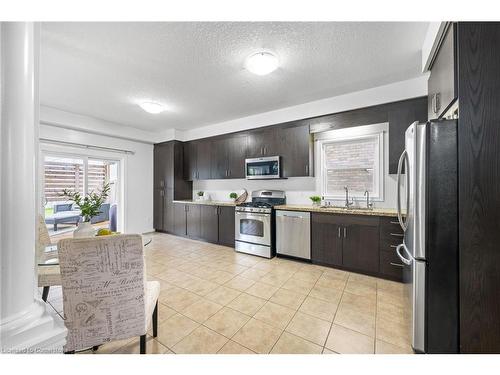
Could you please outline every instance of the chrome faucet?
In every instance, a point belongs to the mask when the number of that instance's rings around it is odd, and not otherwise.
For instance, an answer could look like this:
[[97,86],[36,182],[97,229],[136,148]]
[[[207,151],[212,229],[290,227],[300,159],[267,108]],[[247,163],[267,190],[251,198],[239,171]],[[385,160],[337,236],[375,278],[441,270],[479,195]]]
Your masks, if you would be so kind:
[[367,209],[371,210],[372,208],[373,210],[373,203],[370,203],[369,196],[369,192],[367,189],[364,193],[364,196],[368,197],[366,199],[366,203]]
[[344,189],[346,193],[345,208],[349,208],[350,206],[354,204],[354,202],[353,201],[349,202],[349,191],[347,186],[344,186]]

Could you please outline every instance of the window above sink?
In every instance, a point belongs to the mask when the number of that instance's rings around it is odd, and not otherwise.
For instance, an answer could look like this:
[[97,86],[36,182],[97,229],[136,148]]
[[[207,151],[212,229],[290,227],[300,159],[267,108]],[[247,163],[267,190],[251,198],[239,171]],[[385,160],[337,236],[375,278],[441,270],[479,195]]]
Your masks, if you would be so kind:
[[322,196],[327,200],[334,200],[345,199],[345,186],[349,187],[349,197],[359,198],[363,197],[366,190],[370,193],[370,199],[380,201],[384,199],[384,176],[383,172],[384,160],[384,132],[380,131],[362,134],[353,133],[348,135],[346,131],[339,130],[328,132],[329,134],[320,138],[320,163]]

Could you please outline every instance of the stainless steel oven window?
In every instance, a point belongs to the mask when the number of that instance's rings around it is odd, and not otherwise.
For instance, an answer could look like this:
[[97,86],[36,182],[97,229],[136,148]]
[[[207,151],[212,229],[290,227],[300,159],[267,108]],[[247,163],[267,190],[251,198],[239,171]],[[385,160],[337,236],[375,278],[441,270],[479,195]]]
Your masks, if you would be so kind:
[[241,219],[240,222],[240,233],[245,235],[249,235],[259,237],[264,237],[264,222],[260,220],[252,219]]

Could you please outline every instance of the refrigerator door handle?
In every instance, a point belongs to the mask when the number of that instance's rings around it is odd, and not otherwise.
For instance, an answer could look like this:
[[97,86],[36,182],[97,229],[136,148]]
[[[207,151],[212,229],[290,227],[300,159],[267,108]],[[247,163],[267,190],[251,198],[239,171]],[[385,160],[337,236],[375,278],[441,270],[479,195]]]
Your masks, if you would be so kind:
[[409,175],[407,158],[408,158],[406,149],[404,150],[401,155],[399,159],[397,173],[397,214],[399,223],[404,232],[407,228],[407,221],[404,220],[401,210],[401,184],[400,186],[403,162],[406,162],[406,187],[407,191],[406,202],[406,215],[408,215],[409,209],[409,205],[408,186],[409,182],[408,175]]
[[400,251],[403,247],[405,251],[408,255],[408,251],[404,243],[400,244],[399,244],[396,249],[396,252],[398,256],[403,263],[407,265],[411,265],[412,261],[410,257],[410,259],[405,258],[401,253]]

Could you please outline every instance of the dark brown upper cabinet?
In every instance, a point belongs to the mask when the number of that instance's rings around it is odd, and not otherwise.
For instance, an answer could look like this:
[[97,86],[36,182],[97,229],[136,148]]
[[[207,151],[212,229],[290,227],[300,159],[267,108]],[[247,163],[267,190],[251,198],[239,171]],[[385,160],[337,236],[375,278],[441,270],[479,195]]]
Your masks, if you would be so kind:
[[309,125],[307,124],[299,123],[299,125],[284,127],[278,130],[279,154],[281,157],[281,169],[282,177],[293,177],[312,176],[314,175],[313,164],[313,146],[312,137],[309,131]]
[[248,133],[248,139],[247,158],[255,158],[269,156],[274,156],[279,155],[279,146],[277,138],[278,138],[277,132],[280,132],[274,127],[265,127],[267,128],[253,130]]
[[389,126],[389,174],[396,174],[398,165],[399,158],[405,147],[405,133],[407,128],[414,122],[425,123],[427,120],[427,97],[419,98],[403,101],[392,104],[388,109],[387,113]]
[[197,179],[197,142],[185,142],[184,145],[184,179],[191,181]]
[[199,179],[204,180],[211,178],[211,164],[212,142],[206,139],[194,141],[185,143],[184,148],[184,159],[185,157],[184,167],[185,171],[184,176],[186,180],[195,180]]
[[211,168],[211,179],[217,179],[240,178],[245,178],[245,159],[246,153],[247,137],[242,135],[237,135],[237,136],[217,138],[212,141]]
[[445,32],[440,45],[431,63],[430,68],[431,73],[428,82],[428,119],[436,119],[441,117],[445,114],[455,101],[458,96],[457,76],[456,65],[457,57],[456,50],[456,24],[450,24]]

